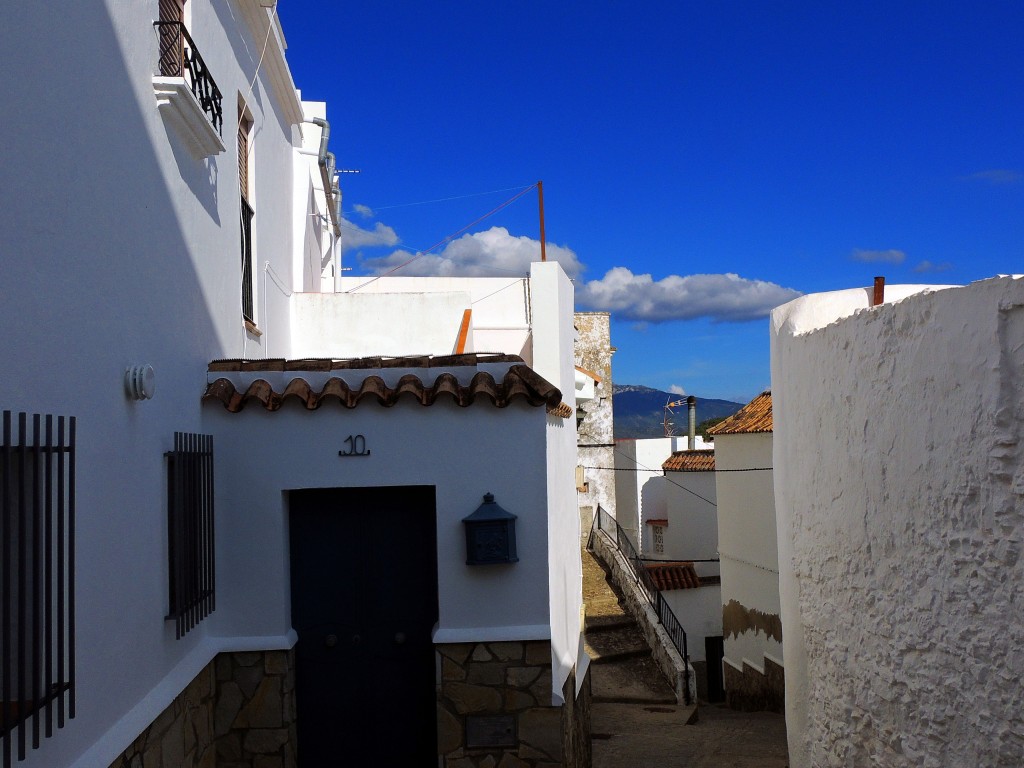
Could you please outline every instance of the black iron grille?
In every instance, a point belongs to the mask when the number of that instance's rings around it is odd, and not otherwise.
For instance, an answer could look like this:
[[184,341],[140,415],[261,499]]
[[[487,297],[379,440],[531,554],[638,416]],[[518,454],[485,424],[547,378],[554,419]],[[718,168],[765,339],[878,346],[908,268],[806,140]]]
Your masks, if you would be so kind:
[[75,417],[3,412],[0,451],[0,737],[3,767],[10,768],[13,754],[23,761],[29,744],[38,749],[41,736],[52,737],[55,719],[58,729],[75,716],[74,680],[75,676],[74,627]]
[[215,609],[214,512],[213,441],[210,435],[176,432],[174,436],[174,450],[166,454],[168,463],[169,604],[168,619],[176,622],[176,637],[180,638]]
[[159,68],[161,76],[170,77],[181,77],[186,79],[195,97],[219,135],[222,135],[223,120],[222,95],[183,23],[179,21],[158,21],[154,23],[159,32]]

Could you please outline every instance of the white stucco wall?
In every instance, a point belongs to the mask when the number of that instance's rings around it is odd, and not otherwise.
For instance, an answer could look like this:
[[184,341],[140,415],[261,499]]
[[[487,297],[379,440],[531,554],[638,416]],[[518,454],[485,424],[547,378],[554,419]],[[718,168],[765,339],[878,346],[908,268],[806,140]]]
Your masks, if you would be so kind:
[[[650,557],[673,560],[710,560],[718,558],[718,532],[716,498],[716,477],[714,472],[688,472],[668,471],[660,482],[664,485],[668,526],[664,533],[664,554],[654,553],[651,526],[645,525],[644,551]],[[719,563],[698,563],[694,567],[700,576],[719,576]],[[721,617],[719,609],[718,613],[719,635],[721,628]]]
[[[580,545],[580,523],[576,496],[575,469],[577,456],[575,419],[571,416],[567,419],[548,415],[546,441],[548,464],[548,506],[550,609],[553,690],[552,704],[562,703],[561,688],[580,658],[582,626],[582,566]],[[531,264],[530,290],[532,298],[533,351],[533,368],[562,391],[562,402],[575,412],[574,326],[572,321],[574,300],[573,286],[557,262]]]
[[470,295],[464,292],[427,292],[418,293],[296,294],[293,299],[293,330],[292,353],[295,357],[331,357],[340,358],[374,356],[430,355],[449,355],[455,353],[464,312],[470,305]]
[[676,450],[680,450],[686,446],[686,437],[617,440],[614,451],[616,510],[616,521],[637,548],[644,539],[644,521],[650,519],[664,519],[667,515],[667,505],[661,465]]
[[721,595],[724,612],[725,661],[741,671],[744,661],[763,673],[765,656],[779,664],[783,664],[783,644],[764,624],[778,623],[780,608],[772,464],[772,433],[716,435],[715,449],[718,514],[718,542],[722,586]]
[[[385,408],[370,403],[351,410],[327,406],[311,413],[295,403],[271,414],[256,406],[232,415],[217,402],[204,408],[205,426],[216,436],[217,472],[219,601],[211,626],[218,636],[274,636],[290,632],[289,571],[286,490],[299,488],[400,485],[428,485],[436,487],[439,609],[438,642],[490,639],[535,639],[548,637],[548,577],[546,566],[548,543],[545,409],[517,403],[502,410],[486,404],[462,408],[442,400],[427,408],[412,402]],[[499,505],[518,516],[516,527],[519,564],[497,566],[467,566],[463,518],[475,511],[489,491]],[[371,456],[346,459],[337,456],[349,434],[363,434]],[[511,456],[507,445],[518,447]]]
[[772,377],[783,622],[786,634],[786,703],[791,765],[1018,766],[1024,763],[1024,729],[1021,724],[1024,633],[1019,589],[1024,580],[1021,546],[1024,533],[1024,279],[999,278],[939,292],[912,295],[899,302],[853,313],[835,305],[835,294],[809,296],[775,310],[772,319]]
[[721,614],[721,588],[717,585],[708,585],[697,588],[662,591],[662,595],[686,633],[688,654],[691,661],[706,661],[705,639],[722,635]]
[[[167,613],[165,459],[175,430],[201,430],[199,399],[209,359],[280,352],[287,340],[288,312],[277,296],[264,300],[263,272],[256,272],[257,320],[265,336],[245,334],[240,307],[239,202],[235,139],[237,101],[243,95],[255,117],[254,165],[257,264],[270,261],[281,275],[291,275],[292,133],[265,63],[249,95],[262,42],[241,19],[238,3],[189,0],[193,37],[224,97],[224,153],[198,158],[156,105],[152,80],[157,70],[156,4],[93,1],[60,8],[34,3],[12,4],[2,26],[5,114],[23,117],[0,121],[0,143],[4,148],[0,217],[4,245],[0,325],[4,330],[5,365],[0,368],[0,407],[16,411],[73,415],[78,417],[76,598],[77,718],[18,763],[25,768],[107,765],[220,649],[203,624],[178,642],[163,616]],[[151,363],[156,371],[156,398],[145,403],[128,401],[121,385],[126,366]],[[53,128],[41,134],[40,119]]]
[[[377,278],[365,277],[342,277],[338,290],[351,296],[382,293],[404,294],[429,292],[469,294],[469,301],[463,309],[472,309],[472,344],[466,348],[466,352],[504,352],[521,355],[528,364],[532,364],[531,327],[531,282],[528,278],[418,277],[391,276]],[[458,324],[455,330],[457,340]]]

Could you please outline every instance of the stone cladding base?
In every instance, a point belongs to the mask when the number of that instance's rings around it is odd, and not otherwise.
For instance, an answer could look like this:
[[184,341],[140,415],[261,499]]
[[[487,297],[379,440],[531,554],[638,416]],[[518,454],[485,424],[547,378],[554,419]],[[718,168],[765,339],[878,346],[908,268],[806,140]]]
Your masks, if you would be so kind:
[[785,706],[784,667],[765,657],[765,674],[744,662],[742,673],[728,663],[723,663],[727,705],[732,709],[743,711],[757,711],[784,712]]
[[440,674],[437,689],[438,747],[445,768],[589,768],[591,764],[590,737],[590,681],[588,673],[577,697],[575,676],[570,676],[563,689],[564,706],[550,706],[552,685],[550,643],[546,641],[441,644],[436,646]]
[[124,752],[111,764],[110,768],[296,768],[295,741],[294,651],[272,651],[219,654]]

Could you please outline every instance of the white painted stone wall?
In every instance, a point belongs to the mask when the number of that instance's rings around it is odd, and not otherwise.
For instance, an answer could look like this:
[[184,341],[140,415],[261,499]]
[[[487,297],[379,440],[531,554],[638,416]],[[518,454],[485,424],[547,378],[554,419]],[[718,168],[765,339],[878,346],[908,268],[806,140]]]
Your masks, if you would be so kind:
[[1024,576],[1024,280],[1004,277],[927,294],[912,286],[903,300],[868,310],[865,290],[808,296],[775,310],[772,317],[772,371],[775,426],[775,473],[786,663],[787,715],[791,766],[1021,766],[1024,762],[1021,680],[1024,674],[1024,623],[1021,619],[1021,587]]
[[[718,546],[721,560],[722,604],[727,607],[734,601],[748,612],[755,612],[771,620],[780,616],[780,607],[772,464],[772,433],[717,435],[715,441],[718,517]],[[759,627],[755,621],[749,629],[730,633],[727,621],[725,629],[725,661],[741,672],[745,662],[763,673],[766,656],[779,664],[783,663],[783,644]]]

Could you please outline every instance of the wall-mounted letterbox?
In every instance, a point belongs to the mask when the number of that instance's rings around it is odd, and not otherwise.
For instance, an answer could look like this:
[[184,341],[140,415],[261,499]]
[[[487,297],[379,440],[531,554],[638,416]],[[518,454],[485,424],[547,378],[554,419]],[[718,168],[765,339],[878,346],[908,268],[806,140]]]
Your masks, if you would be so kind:
[[463,519],[466,534],[467,554],[467,565],[477,565],[512,563],[517,562],[515,523],[517,516],[503,509],[495,502],[492,494],[488,493],[483,496],[484,503],[471,514]]

